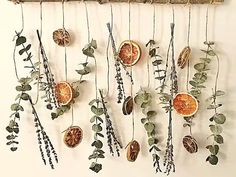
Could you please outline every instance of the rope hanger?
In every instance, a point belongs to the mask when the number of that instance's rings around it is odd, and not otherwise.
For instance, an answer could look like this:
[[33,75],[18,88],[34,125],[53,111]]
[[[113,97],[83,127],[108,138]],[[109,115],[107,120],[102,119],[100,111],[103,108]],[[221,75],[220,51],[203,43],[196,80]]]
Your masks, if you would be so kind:
[[[194,4],[220,4],[224,2],[224,0],[170,0],[172,1],[166,0],[65,0],[69,2],[72,1],[88,1],[86,2],[94,1],[99,2],[97,3],[102,4],[112,2],[123,2],[129,3],[127,2],[134,3],[152,3],[165,4],[169,3],[174,4],[189,4],[187,3]],[[39,2],[42,0],[8,0],[15,3],[26,2]],[[43,0],[43,2],[61,2],[61,0]]]

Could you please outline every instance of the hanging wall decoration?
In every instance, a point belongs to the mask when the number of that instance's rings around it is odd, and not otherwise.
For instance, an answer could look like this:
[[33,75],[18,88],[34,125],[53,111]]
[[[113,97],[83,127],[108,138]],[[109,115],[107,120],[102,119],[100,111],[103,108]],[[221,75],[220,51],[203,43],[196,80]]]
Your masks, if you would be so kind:
[[187,41],[187,45],[181,52],[178,58],[178,65],[181,69],[185,69],[185,65],[187,67],[186,84],[186,91],[188,92],[182,92],[177,94],[174,99],[173,102],[173,106],[175,110],[179,115],[183,116],[186,122],[185,122],[183,126],[185,127],[189,127],[189,135],[184,136],[183,140],[182,141],[183,145],[188,152],[191,153],[195,153],[198,151],[198,147],[196,139],[193,137],[192,132],[192,120],[198,109],[198,102],[196,98],[189,91],[189,81],[190,69],[191,49],[190,45],[191,15],[191,5],[188,1],[188,7],[189,5],[188,12],[188,20]]
[[[52,143],[41,122],[38,114],[36,110],[37,99],[35,103],[33,102],[31,92],[33,83],[37,83],[41,81],[39,62],[34,63],[33,58],[31,51],[31,44],[29,44],[26,37],[22,35],[24,28],[24,22],[23,7],[22,3],[20,3],[22,18],[22,28],[20,32],[16,31],[16,35],[14,37],[15,45],[13,54],[13,58],[15,69],[16,78],[20,84],[15,87],[18,94],[16,98],[16,102],[11,105],[11,110],[13,111],[9,125],[5,128],[9,134],[6,138],[7,138],[7,145],[11,146],[11,151],[15,151],[19,148],[17,146],[19,143],[17,139],[20,130],[19,121],[21,117],[21,112],[25,111],[24,104],[21,102],[25,101],[28,102],[32,110],[33,117],[37,136],[40,153],[43,161],[46,166],[47,162],[53,170],[54,168],[54,160],[57,164],[58,161],[57,154]],[[22,57],[25,64],[24,68],[30,70],[28,76],[24,77],[19,77],[18,73],[17,60],[16,62],[17,52],[19,55],[19,57]],[[40,4],[40,9],[42,8],[42,4]]]
[[[169,114],[168,119],[168,134],[166,148],[164,158],[164,164],[165,168],[166,168],[164,172],[168,175],[169,175],[171,171],[175,172],[175,167],[173,149],[174,151],[173,142],[173,127],[172,123],[173,115],[173,102],[174,94],[175,96],[178,92],[178,88],[177,75],[175,64],[174,45],[174,29],[175,25],[174,21],[175,15],[173,7],[172,8],[173,21],[170,25],[171,29],[171,36],[168,48],[167,53],[165,64],[166,66],[164,72],[163,70],[164,76],[159,78],[158,78],[161,82],[161,86],[159,87],[158,92],[160,96],[159,98],[163,107],[168,114]],[[170,92],[165,92],[167,85],[167,77],[170,77]],[[171,61],[169,61],[170,53],[171,55]],[[170,70],[170,75],[166,73]],[[169,68],[169,62],[171,65],[170,69]]]
[[208,139],[213,138],[213,142],[210,145],[206,146],[210,153],[206,160],[208,162],[212,165],[217,165],[218,163],[218,155],[220,148],[219,144],[220,145],[224,143],[224,139],[222,135],[223,129],[222,125],[226,122],[226,116],[218,110],[224,105],[218,101],[219,97],[226,95],[224,91],[218,89],[218,81],[220,73],[220,60],[219,56],[215,50],[214,47],[215,43],[211,41],[208,41],[208,9],[207,7],[206,18],[206,41],[203,43],[207,46],[207,50],[202,50],[206,55],[206,56],[205,60],[212,61],[212,60],[216,62],[216,70],[214,86],[212,89],[212,95],[206,100],[210,103],[207,109],[214,112],[212,117],[209,119],[210,123],[209,127],[211,132],[211,134],[208,138]]
[[160,165],[160,157],[158,153],[160,150],[157,144],[158,144],[157,134],[156,130],[156,126],[154,123],[154,118],[157,114],[157,112],[151,108],[151,107],[153,103],[153,96],[149,90],[150,90],[150,61],[153,57],[157,57],[156,50],[157,48],[153,46],[155,42],[154,40],[156,27],[156,17],[155,6],[153,6],[153,35],[152,40],[149,41],[146,46],[149,47],[149,57],[147,60],[148,83],[146,89],[142,88],[140,90],[136,95],[134,99],[135,103],[139,106],[142,111],[142,112],[145,117],[141,119],[141,123],[143,124],[147,134],[148,138],[149,151],[152,155],[153,163],[153,168],[154,166],[156,172],[161,172]]

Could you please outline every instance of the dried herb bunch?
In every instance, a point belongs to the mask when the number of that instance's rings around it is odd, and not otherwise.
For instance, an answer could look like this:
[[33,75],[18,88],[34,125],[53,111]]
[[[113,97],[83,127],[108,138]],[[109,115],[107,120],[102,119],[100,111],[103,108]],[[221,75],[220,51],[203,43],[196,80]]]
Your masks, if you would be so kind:
[[218,97],[225,95],[225,92],[220,90],[218,90],[218,81],[220,65],[219,61],[219,57],[215,51],[213,47],[214,46],[214,42],[205,42],[208,46],[209,47],[208,54],[217,60],[217,69],[214,87],[212,90],[213,93],[210,98],[207,99],[207,101],[210,101],[210,105],[206,108],[214,111],[214,115],[209,119],[211,123],[209,126],[212,134],[208,138],[213,137],[213,141],[211,145],[209,145],[206,147],[210,152],[211,154],[207,157],[206,161],[210,163],[211,165],[215,165],[218,163],[218,159],[217,155],[219,151],[219,145],[223,144],[224,143],[224,139],[222,135],[223,129],[222,125],[226,122],[226,116],[218,110],[222,107],[223,104],[222,103],[218,103]]
[[115,43],[111,28],[110,23],[107,23],[107,27],[109,32],[111,43],[113,51],[114,58],[115,62],[116,73],[115,77],[118,87],[117,85],[118,95],[117,99],[118,97],[117,103],[121,103],[123,99],[124,101],[126,97],[125,92],[123,80],[124,80],[122,76],[121,67],[123,68],[126,74],[130,79],[130,80],[133,85],[133,79],[131,73],[128,72],[126,66],[123,65],[118,55],[118,54]]
[[105,152],[101,149],[103,148],[103,144],[101,140],[98,138],[104,138],[104,136],[102,133],[103,127],[102,129],[103,120],[100,116],[104,115],[104,111],[101,100],[97,99],[93,99],[89,104],[91,107],[91,111],[94,115],[90,120],[90,121],[93,125],[92,124],[92,129],[94,132],[94,140],[92,144],[90,145],[95,148],[94,149],[93,153],[89,156],[89,160],[94,160],[89,168],[93,171],[97,173],[102,169],[102,164],[98,163],[98,159],[103,158],[105,158],[104,154]]
[[143,89],[141,89],[136,95],[134,99],[135,103],[142,109],[142,113],[143,113],[145,117],[141,119],[142,124],[144,124],[144,127],[146,131],[148,137],[149,151],[152,155],[153,161],[153,167],[155,168],[156,172],[161,172],[159,160],[160,160],[160,156],[158,154],[159,151],[161,151],[158,147],[158,141],[156,131],[156,126],[155,126],[153,118],[157,115],[157,112],[151,109],[151,105],[153,100],[151,93]]
[[51,70],[51,68],[49,64],[49,61],[46,55],[46,53],[43,46],[40,35],[38,30],[37,29],[37,34],[39,42],[41,57],[42,55],[43,62],[44,74],[46,78],[46,80],[40,82],[40,90],[45,92],[45,95],[41,98],[45,98],[45,100],[44,101],[48,104],[46,105],[47,109],[52,110],[53,108],[57,108],[59,106],[55,95],[55,87],[56,83],[55,82],[54,75]]
[[[168,120],[168,135],[165,154],[164,158],[165,174],[166,172],[168,176],[172,170],[174,173],[175,171],[174,157],[173,150],[173,145],[172,138],[173,140],[172,126],[172,122],[173,102],[173,98],[175,93],[176,95],[178,91],[177,74],[175,65],[174,46],[174,30],[175,24],[171,22],[171,38],[169,44],[168,51],[167,49],[166,65],[164,73],[165,73],[166,77],[162,80],[159,93],[160,97],[159,98],[161,102],[160,102],[168,115],[169,113]],[[171,59],[170,78],[170,93],[164,92],[167,86],[166,81],[167,83],[167,74],[169,67],[169,56],[171,52]]]
[[[208,78],[209,64],[210,64],[212,59],[210,59],[216,55],[212,52],[211,46],[215,43],[209,42],[204,42],[205,47],[206,45],[206,50],[201,50],[204,55],[204,56],[200,58],[201,62],[195,64],[194,67],[194,68],[196,71],[193,78],[189,82],[189,83],[191,86],[190,94],[193,95],[200,103],[200,97],[203,89],[207,87],[203,84],[205,84]],[[191,127],[192,129],[194,115],[189,117],[184,117],[184,118],[186,122],[184,125],[184,127],[189,127],[190,131],[190,135],[191,133]]]
[[[31,45],[26,43],[27,41],[26,37],[21,35],[22,31],[16,34],[15,42],[14,55],[14,63],[15,61],[15,55],[18,48],[20,48],[18,52],[20,56],[25,55],[24,61],[30,63],[24,66],[30,69],[30,77],[26,77],[18,78],[17,67],[15,68],[17,78],[20,85],[16,85],[16,91],[19,92],[15,100],[16,102],[10,106],[12,111],[13,111],[9,125],[6,128],[9,134],[7,137],[7,145],[11,145],[11,151],[17,151],[17,144],[19,143],[16,139],[19,133],[19,126],[17,121],[21,117],[19,113],[25,110],[21,103],[23,102],[21,100],[28,101],[31,106],[32,110],[32,114],[34,115],[34,119],[36,130],[38,136],[38,140],[39,148],[41,155],[41,157],[45,165],[47,164],[46,155],[47,153],[48,162],[52,169],[54,166],[51,156],[53,155],[56,162],[58,162],[57,155],[53,146],[51,142],[40,121],[30,94],[28,93],[32,88],[31,84],[39,79],[43,79],[39,75],[39,63],[33,63],[32,58],[33,57],[30,51]],[[42,146],[44,142],[44,148]]]
[[117,157],[118,156],[120,156],[120,149],[122,149],[122,146],[118,139],[116,135],[113,127],[111,118],[108,112],[106,105],[107,102],[106,102],[102,92],[102,90],[99,90],[100,95],[101,99],[102,106],[103,106],[104,115],[106,123],[106,130],[107,138],[107,142],[110,152],[112,155],[113,157],[116,150]]
[[159,81],[161,85],[162,86],[155,89],[157,90],[159,89],[163,91],[165,86],[164,84],[161,84],[164,80],[164,79],[166,76],[166,70],[162,69],[161,68],[162,63],[163,65],[163,60],[161,55],[159,53],[159,48],[154,40],[149,40],[149,41],[146,45],[146,47],[148,47],[149,52],[148,52],[150,60],[152,61],[152,63],[154,70],[154,78]]

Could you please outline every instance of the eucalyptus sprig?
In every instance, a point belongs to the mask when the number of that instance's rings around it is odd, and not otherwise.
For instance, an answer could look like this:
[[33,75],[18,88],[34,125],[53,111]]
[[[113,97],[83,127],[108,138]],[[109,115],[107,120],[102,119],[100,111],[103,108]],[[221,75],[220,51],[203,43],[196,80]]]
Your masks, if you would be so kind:
[[[114,155],[114,150],[115,152],[116,150],[117,156],[120,156],[120,149],[122,149],[122,146],[116,135],[113,127],[111,118],[108,112],[105,99],[103,95],[102,90],[99,90],[100,95],[101,99],[101,102],[103,107],[104,115],[106,123],[106,127],[107,141],[108,146],[110,150],[110,154],[111,153],[113,157]],[[115,150],[114,149],[115,147]]]
[[[30,51],[31,44],[26,44],[27,41],[25,37],[21,35],[22,31],[20,33],[16,33],[14,53],[14,60],[15,62],[15,55],[18,48],[21,47],[17,53],[21,56],[25,55],[26,58],[22,60],[26,62],[30,62],[24,67],[30,69],[30,77],[26,77],[18,78],[17,69],[15,65],[17,79],[20,85],[16,85],[16,91],[20,93],[16,96],[16,102],[10,106],[13,113],[10,117],[11,117],[10,123],[6,128],[9,134],[6,138],[7,138],[7,145],[11,145],[11,151],[16,151],[17,149],[16,145],[20,143],[16,139],[19,133],[19,126],[17,120],[21,118],[20,113],[25,110],[21,103],[24,101],[28,101],[31,106],[35,124],[37,134],[38,138],[39,149],[41,154],[41,157],[45,165],[47,164],[47,161],[53,170],[54,166],[53,161],[51,156],[53,155],[56,162],[58,162],[57,154],[51,142],[40,121],[30,94],[29,92],[32,88],[31,84],[36,81],[40,81],[42,79],[39,73],[39,63],[33,63],[32,59],[32,55]],[[44,149],[42,146],[44,143]],[[48,160],[46,160],[47,156]]]
[[101,101],[98,99],[93,99],[89,104],[91,107],[91,111],[94,115],[90,120],[90,121],[93,125],[92,124],[92,129],[94,132],[94,140],[92,144],[90,145],[95,148],[94,149],[93,153],[89,156],[89,160],[94,160],[90,166],[90,169],[95,172],[98,173],[102,168],[102,164],[98,163],[98,159],[103,158],[105,158],[104,154],[105,152],[101,149],[103,148],[103,144],[100,138],[104,138],[104,134],[103,136],[102,131],[103,130],[102,125],[104,122],[102,118],[99,116],[101,116],[105,113],[104,112]]
[[[161,55],[159,53],[159,49],[158,51],[159,47],[155,44],[157,43],[153,40],[149,40],[149,41],[146,45],[146,47],[148,47],[149,52],[148,52],[150,60],[151,59],[153,67],[154,67],[154,73],[153,71],[154,77],[154,78],[160,82],[161,84],[166,76],[166,73],[167,71],[163,69],[161,69],[161,65],[163,64],[163,60]],[[160,88],[160,90],[163,90],[164,84],[162,84],[161,87],[159,87],[155,89],[158,90]]]
[[[194,68],[196,72],[193,77],[189,82],[190,86],[191,84],[190,94],[193,95],[200,103],[200,97],[202,93],[202,89],[204,89],[206,88],[205,84],[208,78],[209,64],[211,63],[212,59],[215,55],[210,47],[215,44],[212,42],[204,42],[204,44],[206,47],[206,49],[205,50],[201,50],[204,56],[200,58],[201,62],[195,64],[194,67]],[[190,134],[192,128],[194,115],[189,117],[184,117],[186,123],[184,123],[184,127],[188,127],[190,130]]]
[[211,133],[213,133],[207,138],[213,137],[213,141],[211,145],[206,146],[206,148],[210,151],[210,155],[207,157],[206,161],[210,163],[212,165],[217,165],[218,161],[218,155],[217,157],[220,147],[218,146],[224,143],[224,139],[222,135],[223,129],[222,125],[226,122],[226,116],[218,110],[223,106],[223,104],[218,102],[218,98],[221,96],[225,95],[225,92],[221,90],[218,90],[218,81],[220,64],[219,61],[219,57],[215,51],[213,47],[214,46],[214,42],[205,42],[209,47],[209,49],[207,53],[214,57],[217,61],[217,70],[216,75],[214,88],[212,90],[213,94],[206,100],[209,101],[210,101],[210,105],[206,108],[214,111],[214,115],[209,119],[211,123],[209,126],[210,128]]
[[160,156],[158,154],[159,151],[161,151],[158,146],[158,142],[156,130],[156,126],[153,120],[153,119],[157,114],[157,112],[151,109],[151,105],[153,100],[152,94],[147,91],[143,89],[141,89],[136,95],[134,99],[134,101],[140,108],[145,117],[141,119],[141,123],[144,124],[144,127],[146,131],[148,138],[149,151],[152,155],[153,161],[153,166],[155,169],[156,173],[159,172],[161,172],[159,160],[160,160]]

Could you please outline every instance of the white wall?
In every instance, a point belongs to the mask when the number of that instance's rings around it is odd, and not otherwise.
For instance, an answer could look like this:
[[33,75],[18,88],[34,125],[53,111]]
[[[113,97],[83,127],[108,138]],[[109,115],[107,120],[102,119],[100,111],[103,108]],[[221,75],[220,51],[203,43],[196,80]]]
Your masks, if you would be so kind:
[[[42,176],[47,177],[51,176],[90,177],[95,175],[99,177],[117,176],[132,177],[156,176],[152,167],[152,160],[148,152],[145,132],[140,121],[141,115],[137,109],[135,114],[136,126],[135,132],[136,138],[142,145],[141,153],[135,163],[127,162],[124,149],[120,158],[113,158],[107,152],[106,159],[102,160],[103,170],[97,175],[88,169],[90,162],[87,158],[93,150],[90,145],[93,137],[89,120],[91,114],[87,104],[94,96],[93,73],[88,78],[89,82],[82,87],[82,94],[76,104],[75,115],[75,121],[84,131],[84,140],[77,148],[71,150],[63,144],[63,134],[59,133],[70,125],[70,113],[54,121],[49,117],[50,112],[46,112],[41,101],[37,107],[41,120],[52,140],[58,153],[60,162],[54,171],[42,164],[33,122],[29,108],[20,121],[20,145],[17,152],[12,153],[5,144],[7,134],[4,127],[8,124],[8,118],[11,113],[9,107],[14,100],[16,93],[14,88],[17,83],[14,72],[12,57],[13,45],[12,38],[15,30],[20,30],[20,7],[6,1],[0,0],[1,64],[0,74],[1,78],[1,89],[0,98],[1,102],[0,147],[1,169],[0,176],[4,177],[23,176]],[[220,52],[221,64],[220,88],[228,93],[222,100],[224,104],[223,112],[227,115],[227,122],[224,126],[224,133],[225,143],[221,147],[219,166],[214,167],[205,162],[208,152],[204,147],[210,142],[205,138],[210,134],[208,127],[208,120],[212,113],[206,110],[203,97],[199,113],[195,120],[194,133],[199,143],[200,148],[198,154],[189,155],[182,146],[182,138],[188,131],[182,128],[183,121],[180,116],[174,116],[174,145],[176,169],[176,173],[170,176],[177,177],[208,177],[212,176],[219,177],[235,177],[234,171],[236,154],[235,149],[236,145],[235,108],[236,104],[235,61],[236,1],[227,0],[224,4],[216,7],[210,7],[209,38],[217,42],[216,49]],[[142,45],[143,53],[142,60],[134,67],[135,93],[141,86],[145,86],[147,82],[145,64],[147,53],[145,43],[151,38],[152,26],[152,9],[150,5],[136,4],[131,6],[131,37]],[[73,45],[68,48],[69,74],[69,80],[72,81],[79,77],[75,72],[77,64],[84,61],[81,49],[87,41],[87,37],[84,4],[76,2],[66,4],[66,26],[73,35]],[[54,72],[58,81],[64,80],[63,49],[55,45],[51,36],[53,31],[61,26],[61,7],[59,3],[44,3],[43,41]],[[95,3],[88,3],[92,37],[97,40],[99,48],[97,54],[99,77],[99,87],[104,89],[106,82],[105,78],[106,70],[105,50],[108,34],[105,24],[110,18],[109,13],[109,5],[99,5]],[[196,62],[200,56],[199,48],[203,47],[204,35],[206,6],[193,6],[192,18],[191,44],[194,57],[191,62],[191,66]],[[117,125],[123,144],[127,144],[131,137],[131,118],[123,117],[120,110],[120,105],[115,104],[116,96],[113,62],[112,62],[111,91],[110,99],[112,109],[113,120]],[[24,5],[25,15],[25,29],[24,33],[34,45],[34,56],[37,56],[37,47],[38,43],[35,32],[39,27],[39,5],[35,3],[28,3]],[[171,20],[171,7],[163,5],[157,5],[157,33],[156,37],[162,47],[162,54],[165,54],[169,38],[169,24]],[[114,4],[115,37],[118,43],[128,38],[128,4]],[[176,13],[176,53],[179,53],[186,43],[187,19],[188,8],[180,5],[175,7]],[[167,128],[167,117],[157,105],[158,114],[157,119],[161,141],[161,147],[164,151]],[[202,97],[210,95],[213,84],[212,80],[216,69],[212,63],[211,76],[208,83],[208,88]],[[184,92],[185,80],[185,71],[180,71],[180,90]],[[156,174],[161,177],[165,174]],[[24,74],[22,68],[20,73]]]

